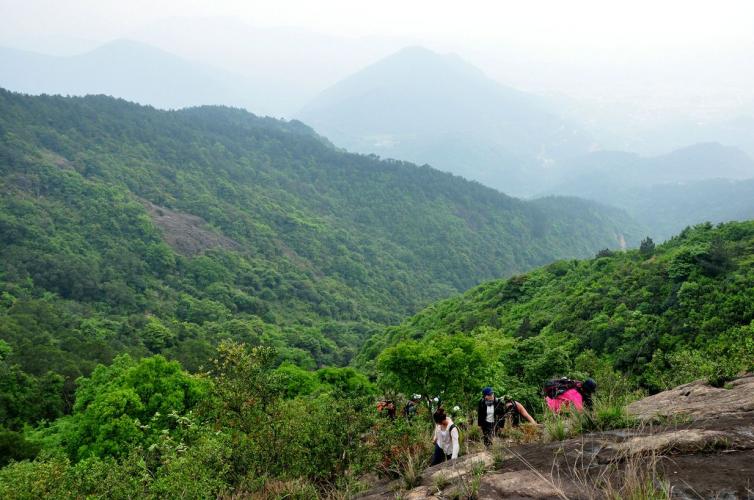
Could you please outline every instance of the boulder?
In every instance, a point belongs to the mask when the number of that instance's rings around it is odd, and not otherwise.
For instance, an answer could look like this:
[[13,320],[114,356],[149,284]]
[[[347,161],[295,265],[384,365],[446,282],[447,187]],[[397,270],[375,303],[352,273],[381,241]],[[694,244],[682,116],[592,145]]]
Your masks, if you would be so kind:
[[696,420],[706,418],[715,418],[726,415],[750,412],[754,412],[754,374],[750,374],[730,382],[723,388],[716,388],[701,380],[680,386],[637,401],[628,406],[628,412],[640,419],[645,420],[654,419],[658,417],[678,417]]
[[487,451],[470,455],[436,466],[436,470],[431,470],[426,474],[422,483],[432,485],[439,481],[453,481],[472,474],[475,468],[479,467],[485,470],[490,468],[494,462],[494,457]]
[[605,449],[614,451],[623,456],[646,455],[650,454],[689,453],[704,451],[711,451],[728,448],[731,444],[731,439],[727,432],[699,429],[680,429],[682,430],[671,431],[630,438],[624,442],[606,445]]
[[479,496],[480,500],[485,499],[512,498],[537,498],[541,499],[570,498],[573,488],[569,482],[565,484],[558,480],[538,471],[528,470],[521,470],[509,472],[488,474],[482,478]]

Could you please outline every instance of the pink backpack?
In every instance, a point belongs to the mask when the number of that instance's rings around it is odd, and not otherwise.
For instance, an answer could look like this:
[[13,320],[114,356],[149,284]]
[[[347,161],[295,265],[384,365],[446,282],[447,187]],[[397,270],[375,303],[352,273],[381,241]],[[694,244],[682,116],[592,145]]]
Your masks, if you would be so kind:
[[556,413],[563,409],[567,409],[568,407],[572,407],[578,411],[583,411],[583,398],[580,392],[576,388],[571,388],[553,398],[547,397],[545,399],[549,409]]

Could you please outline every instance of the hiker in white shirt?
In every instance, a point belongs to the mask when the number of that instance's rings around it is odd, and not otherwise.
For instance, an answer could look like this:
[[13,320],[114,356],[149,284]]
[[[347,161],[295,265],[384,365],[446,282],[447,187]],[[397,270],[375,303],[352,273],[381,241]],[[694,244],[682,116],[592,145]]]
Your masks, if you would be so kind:
[[433,416],[436,425],[433,440],[435,446],[433,455],[431,465],[436,465],[445,461],[458,458],[459,448],[459,433],[458,429],[449,417],[445,413],[441,407]]

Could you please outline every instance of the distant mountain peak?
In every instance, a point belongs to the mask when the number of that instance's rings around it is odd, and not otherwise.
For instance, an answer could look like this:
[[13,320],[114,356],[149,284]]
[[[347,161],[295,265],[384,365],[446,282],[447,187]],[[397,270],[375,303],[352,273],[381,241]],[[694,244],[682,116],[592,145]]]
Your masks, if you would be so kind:
[[376,75],[384,76],[384,72],[397,71],[403,78],[419,78],[424,79],[442,77],[448,77],[455,74],[470,78],[492,82],[482,71],[454,53],[440,53],[419,45],[410,45],[377,61],[361,71],[355,73],[342,81],[346,81],[356,78],[372,78]]
[[744,151],[737,147],[724,145],[715,141],[707,141],[705,142],[700,142],[689,145],[672,151],[665,156],[707,153],[722,154],[749,157]]
[[117,38],[103,44],[93,49],[88,53],[107,51],[121,50],[122,51],[131,51],[152,52],[164,54],[173,57],[178,57],[163,50],[157,47],[138,41],[126,38]]
[[591,143],[579,126],[565,119],[541,97],[514,89],[494,81],[473,65],[454,54],[440,54],[421,46],[408,46],[347,77],[322,92],[297,115],[336,144],[346,149],[422,163],[478,181],[507,193],[521,196],[535,192],[546,167],[559,158],[586,152]]
[[229,75],[216,68],[193,62],[154,46],[130,39],[123,38],[113,40],[84,53],[68,56],[54,56],[0,48],[0,85],[11,90],[32,94],[57,94],[78,96],[92,94],[105,94],[162,108],[173,109],[202,104],[222,104],[245,105],[247,93],[238,91],[235,82],[235,75]]

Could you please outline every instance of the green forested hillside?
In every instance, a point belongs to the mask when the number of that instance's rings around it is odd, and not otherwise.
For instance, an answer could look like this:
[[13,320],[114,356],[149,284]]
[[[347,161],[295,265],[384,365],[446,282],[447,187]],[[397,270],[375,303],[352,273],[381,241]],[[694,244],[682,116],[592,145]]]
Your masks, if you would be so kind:
[[659,156],[643,157],[632,153],[603,151],[572,159],[560,167],[560,181],[545,192],[581,197],[620,207],[645,226],[656,241],[662,241],[678,233],[685,227],[708,221],[714,223],[754,219],[754,161],[739,149],[714,143],[700,143]]
[[639,231],[621,211],[571,199],[526,203],[433,169],[340,152],[299,122],[284,122],[229,108],[210,107],[165,112],[102,96],[81,98],[33,97],[0,92],[0,207],[2,318],[0,335],[13,349],[12,359],[30,373],[61,372],[70,380],[123,351],[138,355],[163,352],[194,369],[207,358],[209,343],[224,337],[277,344],[285,357],[305,366],[344,364],[377,324],[394,323],[428,303],[489,278],[516,273],[557,258],[587,255],[600,247],[617,246],[620,234],[635,242]]
[[[522,400],[538,418],[541,399],[537,390],[543,380],[556,375],[593,376],[599,383],[593,425],[620,426],[626,421],[619,404],[634,388],[658,389],[704,376],[720,385],[741,371],[754,369],[754,222],[692,227],[658,248],[646,240],[640,250],[616,253],[604,250],[595,259],[559,261],[511,279],[484,284],[459,297],[434,304],[415,317],[372,338],[357,360],[377,377],[377,386],[352,368],[326,368],[313,372],[288,364],[278,366],[278,353],[269,347],[221,343],[204,373],[195,375],[159,355],[135,360],[125,354],[78,381],[74,406],[55,421],[28,426],[39,415],[52,420],[64,411],[53,398],[63,381],[54,375],[27,379],[8,360],[14,350],[0,341],[3,419],[12,430],[0,430],[0,479],[0,496],[11,498],[79,498],[87,496],[115,498],[202,498],[237,495],[264,498],[349,498],[376,472],[383,477],[412,477],[431,453],[426,408],[414,420],[386,420],[373,410],[377,391],[399,398],[416,390],[441,395],[448,408],[460,403],[460,417],[474,418],[471,410],[483,384]],[[473,426],[464,429],[464,439],[473,440]]]
[[[616,253],[603,251],[591,260],[563,260],[506,280],[485,283],[460,296],[434,304],[400,326],[388,328],[384,334],[372,337],[358,357],[360,365],[380,371],[418,381],[422,352],[428,352],[461,337],[479,352],[481,379],[528,401],[537,402],[540,383],[550,377],[577,374],[597,376],[598,367],[624,374],[633,385],[656,391],[703,376],[720,383],[742,371],[754,368],[754,221],[716,226],[705,224],[684,230],[680,235],[655,248],[651,240],[644,241],[640,250]],[[412,364],[413,377],[402,375],[398,367]],[[459,371],[449,377],[467,377],[467,373]]]

